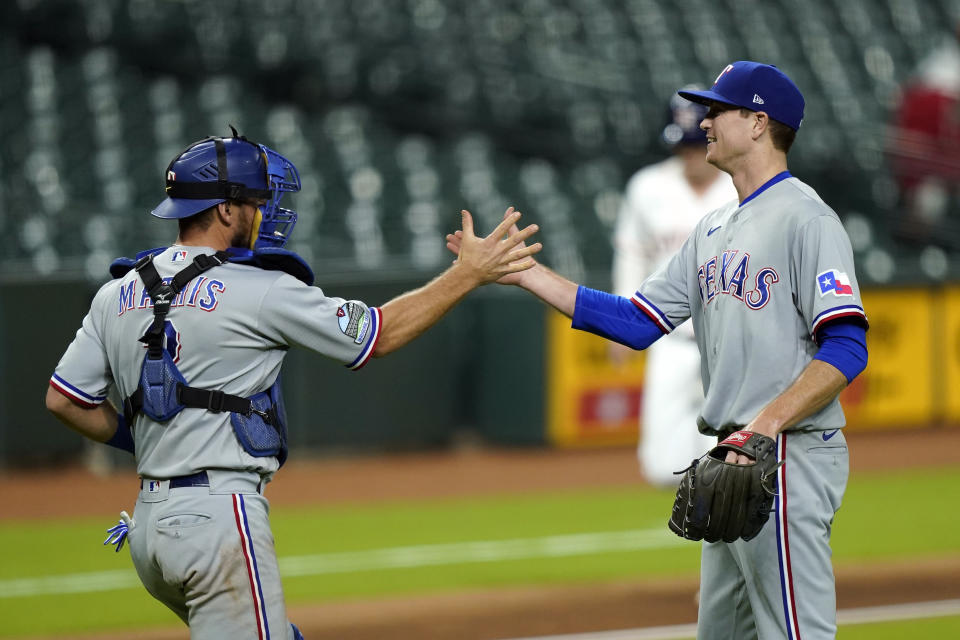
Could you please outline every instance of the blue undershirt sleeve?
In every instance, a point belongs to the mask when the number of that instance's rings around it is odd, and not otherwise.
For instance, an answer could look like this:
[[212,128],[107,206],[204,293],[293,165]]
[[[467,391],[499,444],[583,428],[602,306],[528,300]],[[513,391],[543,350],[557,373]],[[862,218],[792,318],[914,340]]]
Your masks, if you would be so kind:
[[865,327],[859,321],[843,319],[828,323],[821,327],[816,335],[820,348],[814,358],[832,365],[842,372],[849,383],[866,368],[868,358]]
[[131,430],[123,414],[118,414],[118,426],[115,433],[105,444],[130,453],[135,455],[135,446]]
[[578,289],[572,323],[573,328],[592,333],[639,350],[647,348],[665,333],[639,308],[627,298],[581,286]]

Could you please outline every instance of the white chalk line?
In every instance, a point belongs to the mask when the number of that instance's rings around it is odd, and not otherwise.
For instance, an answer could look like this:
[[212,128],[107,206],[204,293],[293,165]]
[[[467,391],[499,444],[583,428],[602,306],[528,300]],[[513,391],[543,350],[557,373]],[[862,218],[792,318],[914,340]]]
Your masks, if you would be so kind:
[[[946,600],[846,609],[838,611],[837,618],[839,625],[854,625],[951,616],[960,615],[960,599]],[[696,624],[685,624],[598,632],[519,638],[510,640],[689,640],[696,637]]]
[[[357,551],[282,557],[278,559],[282,575],[292,577],[448,565],[651,550],[680,546],[685,542],[661,528],[644,530],[635,530],[500,540],[396,547]],[[95,592],[139,588],[141,582],[131,569],[0,580],[0,599],[32,596]],[[960,599],[839,610],[838,624],[847,625],[960,615]],[[513,640],[685,640],[696,636],[696,625],[688,624],[579,634],[537,637]]]
[[[529,559],[576,556],[663,549],[687,544],[684,540],[661,528],[539,537],[397,547],[355,551],[279,557],[278,562],[283,577],[296,577],[460,564],[485,563]],[[128,569],[0,580],[0,599],[34,596],[109,591],[140,587],[140,582],[133,569]]]

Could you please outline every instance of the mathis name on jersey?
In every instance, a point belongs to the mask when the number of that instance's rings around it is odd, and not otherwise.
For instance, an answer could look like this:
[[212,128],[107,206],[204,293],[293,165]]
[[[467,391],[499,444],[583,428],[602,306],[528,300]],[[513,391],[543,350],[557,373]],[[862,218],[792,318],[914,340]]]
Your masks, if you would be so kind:
[[700,298],[705,306],[711,302],[720,294],[730,295],[740,300],[750,309],[759,310],[766,306],[770,299],[773,286],[780,281],[779,275],[773,267],[764,267],[751,274],[750,267],[750,254],[739,250],[726,250],[719,256],[715,256],[700,266],[698,272]]
[[[171,304],[171,308],[181,307],[185,306],[198,308],[204,311],[211,312],[215,310],[219,302],[219,298],[226,289],[225,285],[222,281],[201,276],[190,283],[177,295]],[[146,289],[142,287],[140,281],[135,278],[121,286],[119,293],[118,317],[135,309],[145,309],[153,307],[153,303]],[[165,278],[165,282],[170,282],[171,278]]]

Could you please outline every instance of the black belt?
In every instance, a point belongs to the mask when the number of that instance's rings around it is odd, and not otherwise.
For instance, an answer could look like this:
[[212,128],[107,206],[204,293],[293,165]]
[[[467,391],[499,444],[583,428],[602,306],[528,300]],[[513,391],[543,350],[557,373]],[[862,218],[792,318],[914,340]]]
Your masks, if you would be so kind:
[[[209,486],[210,484],[208,475],[206,471],[201,471],[194,474],[176,477],[169,479],[169,489],[189,487]],[[141,479],[141,488],[144,488],[144,483],[148,483],[152,481],[145,479]]]
[[210,484],[207,472],[205,470],[191,475],[176,477],[170,479],[169,487],[172,488],[194,487],[201,486],[209,486]]

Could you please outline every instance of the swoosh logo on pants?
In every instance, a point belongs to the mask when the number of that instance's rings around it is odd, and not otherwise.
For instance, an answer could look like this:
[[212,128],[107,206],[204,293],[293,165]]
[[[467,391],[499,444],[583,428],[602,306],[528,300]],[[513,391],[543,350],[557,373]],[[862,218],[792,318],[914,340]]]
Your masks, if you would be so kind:
[[827,441],[829,440],[836,435],[839,431],[839,429],[836,429],[832,431],[826,431],[822,433],[822,437],[823,441]]

